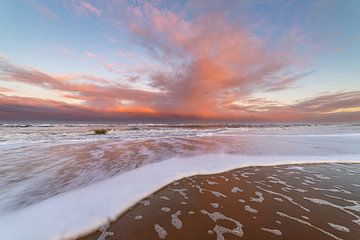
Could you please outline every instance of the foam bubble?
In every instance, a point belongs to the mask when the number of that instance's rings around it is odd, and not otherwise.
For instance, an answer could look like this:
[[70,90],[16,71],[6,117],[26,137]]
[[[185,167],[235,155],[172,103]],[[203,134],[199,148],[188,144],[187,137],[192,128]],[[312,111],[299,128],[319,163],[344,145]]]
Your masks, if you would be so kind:
[[133,218],[136,220],[141,220],[143,217],[140,215],[138,215]]
[[243,236],[243,232],[242,228],[243,226],[240,222],[236,220],[225,216],[221,213],[219,212],[215,212],[211,213],[205,210],[201,210],[201,213],[204,214],[208,215],[212,221],[216,222],[219,220],[227,220],[233,222],[236,226],[235,228],[231,229],[227,228],[222,226],[216,225],[215,226],[213,229],[217,236],[217,240],[225,240],[223,234],[228,233],[230,233],[236,236],[241,237]]
[[332,223],[328,223],[328,225],[335,229],[339,231],[346,232],[350,232],[350,229],[346,227],[336,224]]
[[209,186],[210,185],[216,185],[220,183],[214,181],[206,180]]
[[167,231],[162,227],[158,224],[156,224],[155,223],[154,228],[160,239],[165,239],[167,235]]
[[281,212],[276,212],[279,216],[290,219],[297,222],[311,227],[322,232],[323,233],[337,240],[342,240],[342,239],[322,229],[313,225],[310,223],[301,219],[291,216]]
[[164,212],[169,212],[172,210],[168,207],[163,207],[160,209]]
[[241,188],[237,187],[233,187],[231,190],[232,193],[243,192],[243,190]]
[[261,228],[261,230],[271,233],[275,235],[281,236],[282,234],[283,233],[279,230],[275,229],[263,228]]
[[187,194],[185,192],[188,190],[184,188],[185,189],[174,189],[169,187],[168,189],[174,192],[176,192],[180,194],[184,199],[188,199]]
[[218,208],[219,207],[219,203],[210,203],[210,205],[214,208]]
[[240,175],[245,178],[248,178],[250,174],[251,175],[255,175],[255,173],[251,173],[246,172],[242,173]]
[[277,193],[277,192],[265,189],[258,186],[257,187],[257,188],[270,194],[271,194],[283,197],[285,199],[294,205],[297,206],[306,211],[308,212],[311,211],[300,204],[294,201],[293,198],[290,197],[280,193]]
[[257,210],[253,208],[248,205],[247,205],[243,208],[245,208],[245,210],[251,213],[258,213],[258,210]]
[[182,227],[182,222],[179,218],[180,214],[181,216],[181,211],[177,211],[177,212],[171,215],[171,222],[173,226],[177,229],[181,229]]
[[107,231],[110,226],[110,224],[108,223],[106,223],[102,225],[99,229],[99,230],[101,233],[101,234],[98,238],[97,240],[105,240],[107,236],[112,236],[115,234],[112,232]]
[[200,187],[199,185],[193,185],[192,187],[196,188],[200,191],[198,192],[202,194],[205,192],[209,192],[215,196],[216,197],[220,197],[227,198],[227,196],[220,192],[216,191],[214,191]]
[[149,206],[150,205],[150,201],[148,200],[142,200],[144,201],[140,201],[140,205],[141,204],[144,206]]
[[[331,162],[353,162],[360,162],[360,155],[304,156],[251,156],[220,154],[207,154],[185,158],[176,158],[147,165],[115,176],[100,182],[97,182],[85,187],[59,194],[51,198],[16,211],[0,215],[0,238],[17,240],[28,239],[44,240],[56,238],[60,235],[64,238],[74,238],[86,232],[94,231],[105,222],[114,220],[135,203],[166,185],[181,178],[198,174],[209,174],[222,172],[237,168],[258,165],[266,166],[271,165]],[[28,220],[37,218],[36,222]],[[129,181],[133,184],[123,184]],[[54,209],[61,209],[61,211],[54,211]]]
[[252,197],[251,196],[250,201],[257,202],[263,202],[264,200],[263,193],[256,191],[255,194],[257,196],[256,198]]

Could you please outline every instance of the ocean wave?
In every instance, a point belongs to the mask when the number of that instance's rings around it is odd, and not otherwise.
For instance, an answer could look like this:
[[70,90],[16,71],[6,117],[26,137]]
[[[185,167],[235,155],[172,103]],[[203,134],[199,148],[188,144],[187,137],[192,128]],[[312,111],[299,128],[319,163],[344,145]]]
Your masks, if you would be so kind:
[[37,239],[35,240],[74,238],[93,231],[107,221],[115,220],[120,214],[139,200],[173,181],[192,175],[217,173],[237,168],[249,166],[259,166],[312,163],[329,162],[360,163],[360,155],[314,156],[249,156],[222,154],[208,154],[186,158],[176,158],[156,163],[149,164],[143,167],[129,171],[106,180],[92,184],[86,187],[64,193],[17,211],[4,215],[0,217],[0,238],[9,240],[28,239]]

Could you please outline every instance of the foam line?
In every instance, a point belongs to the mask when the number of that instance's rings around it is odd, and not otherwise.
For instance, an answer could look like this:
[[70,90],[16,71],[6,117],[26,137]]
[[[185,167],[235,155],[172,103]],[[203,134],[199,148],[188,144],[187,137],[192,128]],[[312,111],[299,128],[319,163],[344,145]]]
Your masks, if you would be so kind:
[[46,200],[0,217],[0,239],[13,240],[21,240],[26,239],[31,240],[66,239],[80,236],[95,230],[108,221],[114,220],[127,209],[146,196],[166,185],[181,178],[197,174],[209,174],[222,172],[237,168],[249,166],[259,166],[291,164],[335,162],[348,162],[360,163],[360,155],[316,156],[249,156],[222,154],[210,154],[184,158],[175,158],[152,164],[127,172],[83,188],[61,194]]

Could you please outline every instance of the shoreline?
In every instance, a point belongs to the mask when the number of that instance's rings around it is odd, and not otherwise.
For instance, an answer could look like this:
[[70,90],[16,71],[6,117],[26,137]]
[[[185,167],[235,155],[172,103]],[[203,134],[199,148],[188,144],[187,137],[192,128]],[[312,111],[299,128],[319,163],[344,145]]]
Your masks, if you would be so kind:
[[[27,239],[68,239],[83,236],[95,230],[105,222],[115,220],[131,206],[146,196],[172,182],[185,177],[201,174],[212,174],[250,166],[269,166],[295,164],[336,162],[341,163],[359,163],[360,155],[318,156],[252,156],[221,154],[210,154],[185,158],[177,158],[147,165],[141,168],[130,171],[84,188],[65,193],[7,215],[0,218],[0,236],[3,235],[5,239],[23,239],[26,235]],[[129,182],[129,179],[134,180],[132,188],[111,189],[112,186],[121,186],[125,182]],[[36,219],[38,224],[29,224],[30,219]],[[51,211],[47,209],[61,209],[61,211]],[[23,231],[15,231],[19,226]]]
[[360,185],[356,184],[357,180],[360,175],[360,164],[317,163],[313,164],[289,164],[273,166],[257,166],[240,168],[216,174],[198,175],[188,177],[175,181],[146,197],[132,206],[114,221],[103,225],[98,230],[78,240],[117,239],[239,239],[292,239],[351,239],[355,240],[360,233],[360,216],[356,211],[348,213],[347,207],[355,209],[360,206]]

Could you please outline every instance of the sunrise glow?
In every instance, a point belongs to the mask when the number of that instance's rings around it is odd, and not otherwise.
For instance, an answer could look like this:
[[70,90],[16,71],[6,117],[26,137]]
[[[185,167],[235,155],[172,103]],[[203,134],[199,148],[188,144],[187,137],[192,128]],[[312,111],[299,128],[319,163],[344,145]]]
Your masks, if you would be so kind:
[[360,116],[360,18],[358,1],[347,1],[343,5],[338,1],[297,1],[283,3],[279,1],[274,3],[257,1],[188,1],[94,1],[76,0],[53,1],[30,0],[26,1],[4,1],[0,10],[0,120],[84,120],[109,120],[118,121],[134,118],[145,121],[217,121],[264,122],[282,121],[299,122],[349,122],[358,120]]

